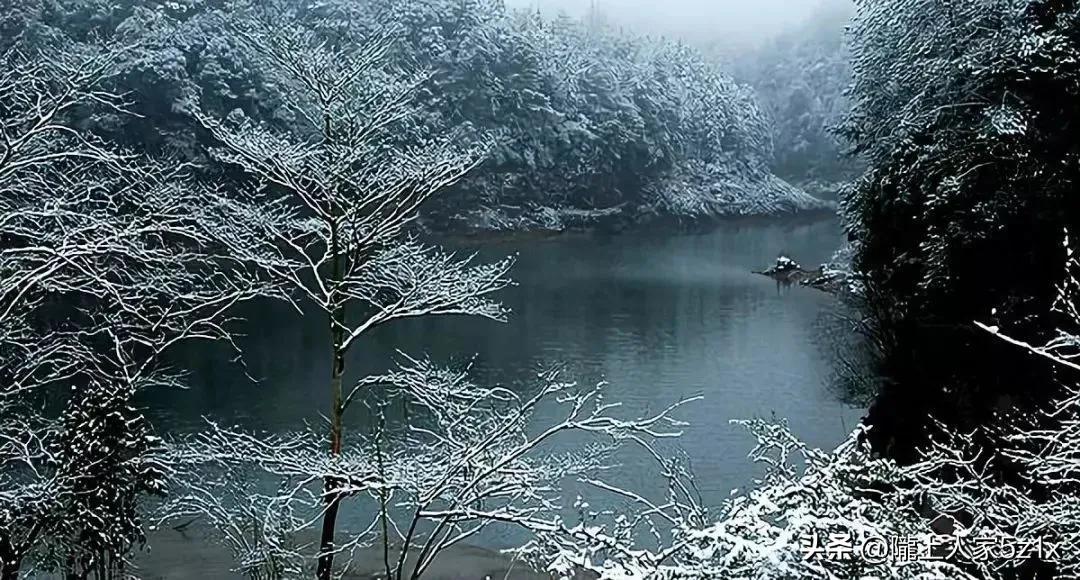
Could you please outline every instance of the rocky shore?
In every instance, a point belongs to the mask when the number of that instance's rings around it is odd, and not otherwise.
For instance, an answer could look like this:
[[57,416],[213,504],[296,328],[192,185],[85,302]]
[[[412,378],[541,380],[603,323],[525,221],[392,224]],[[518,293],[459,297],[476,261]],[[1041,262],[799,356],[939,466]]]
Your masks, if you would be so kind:
[[[754,272],[771,278],[783,285],[791,285],[796,284],[813,288],[842,297],[858,296],[860,291],[858,282],[852,273],[848,264],[842,261],[835,261],[821,265],[816,269],[811,270],[803,268],[796,260],[782,254],[777,259],[774,265],[764,270]],[[843,254],[843,250],[837,254]]]

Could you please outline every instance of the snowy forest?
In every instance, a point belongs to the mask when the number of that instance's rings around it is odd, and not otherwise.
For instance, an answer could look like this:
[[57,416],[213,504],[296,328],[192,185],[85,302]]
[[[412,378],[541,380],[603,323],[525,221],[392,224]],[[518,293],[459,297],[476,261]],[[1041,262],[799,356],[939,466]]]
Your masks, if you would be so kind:
[[[1073,0],[839,0],[791,2],[792,17],[768,30],[735,2],[672,1],[669,14],[631,3],[477,0],[2,0],[0,21],[0,579],[186,578],[448,580],[819,578],[962,579],[1074,578],[1080,574],[1080,205],[1070,201],[1080,161],[1080,2]],[[720,13],[756,28],[752,39],[721,31]]]

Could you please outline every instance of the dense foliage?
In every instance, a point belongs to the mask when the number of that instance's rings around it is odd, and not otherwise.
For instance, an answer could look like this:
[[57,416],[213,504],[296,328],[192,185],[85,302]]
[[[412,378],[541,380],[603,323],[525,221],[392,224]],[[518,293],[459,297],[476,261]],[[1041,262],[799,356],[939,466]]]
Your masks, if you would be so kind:
[[[465,140],[486,139],[494,144],[485,164],[427,212],[438,222],[466,213],[471,223],[560,222],[617,214],[631,219],[659,213],[679,215],[773,213],[822,207],[819,203],[772,176],[768,168],[772,144],[767,122],[749,91],[691,49],[673,41],[634,36],[564,18],[547,20],[532,12],[511,12],[498,0],[335,0],[307,4],[300,10],[311,25],[344,43],[356,42],[388,21],[398,27],[397,57],[404,68],[421,67],[429,72],[421,97],[427,117],[400,138],[417,141],[454,126]],[[45,43],[101,35],[142,44],[128,59],[117,86],[133,95],[139,117],[103,116],[93,128],[135,149],[201,161],[209,139],[191,117],[200,108],[219,116],[246,117],[258,123],[295,130],[302,126],[278,83],[227,28],[228,17],[238,3],[201,0],[165,3],[149,0],[117,3],[59,0],[43,3],[22,0],[5,25]]]
[[725,58],[732,61],[732,71],[736,79],[753,87],[771,123],[775,148],[773,168],[782,177],[799,182],[818,181],[826,183],[846,181],[855,175],[857,168],[855,160],[844,154],[844,149],[832,131],[848,111],[848,99],[844,93],[851,78],[851,67],[843,29],[852,14],[848,3],[827,3],[812,18],[800,26],[784,33],[755,50],[738,52]]
[[1036,316],[1048,310],[1062,257],[1061,228],[1080,224],[1080,209],[1074,189],[1080,168],[1080,144],[1074,134],[1080,114],[1080,8],[1077,3],[1042,0],[997,0],[981,2],[938,2],[921,0],[859,1],[851,30],[853,68],[852,109],[842,129],[869,165],[843,201],[850,236],[855,242],[855,267],[863,273],[880,343],[889,360],[885,373],[898,387],[880,401],[871,420],[891,423],[922,422],[931,410],[945,420],[976,421],[995,406],[1014,406],[1017,395],[1044,397],[1045,373],[1002,351],[972,327],[971,320],[991,321],[1026,339],[1037,341],[1053,327]]
[[[984,316],[997,306],[1006,320],[1017,321],[1046,309],[1062,258],[1061,228],[1077,223],[1079,209],[1074,193],[1080,150],[1074,131],[1080,111],[1076,105],[1080,84],[1080,8],[1077,3],[1037,0],[958,3],[899,0],[861,3],[854,29],[855,106],[845,125],[846,133],[872,163],[846,202],[852,233],[859,241],[858,265],[876,285],[893,291],[911,314],[930,316],[955,305],[961,316]],[[1010,276],[999,276],[1003,264],[1009,264]]]

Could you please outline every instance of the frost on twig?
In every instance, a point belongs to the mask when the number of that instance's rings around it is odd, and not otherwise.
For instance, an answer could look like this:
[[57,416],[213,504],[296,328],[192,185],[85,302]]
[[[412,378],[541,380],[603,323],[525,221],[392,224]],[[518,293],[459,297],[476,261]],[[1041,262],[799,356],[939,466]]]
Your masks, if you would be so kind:
[[[317,578],[329,580],[336,555],[348,547],[334,540],[341,501],[374,490],[382,507],[396,491],[384,474],[397,468],[380,446],[381,435],[346,431],[344,417],[359,391],[346,389],[346,355],[369,330],[393,320],[438,315],[468,315],[503,321],[507,312],[491,296],[510,284],[511,258],[488,264],[432,248],[404,234],[423,202],[459,180],[481,162],[488,148],[482,144],[463,143],[453,131],[435,137],[420,121],[424,118],[413,100],[429,73],[402,69],[391,56],[400,32],[392,23],[366,26],[367,36],[358,42],[342,42],[338,32],[323,30],[290,6],[272,2],[237,10],[228,16],[227,26],[284,90],[288,105],[300,121],[287,132],[254,122],[238,113],[222,120],[200,112],[196,117],[218,143],[211,155],[218,161],[241,170],[248,178],[231,197],[250,211],[238,212],[248,240],[263,240],[272,248],[255,262],[267,276],[287,289],[290,297],[327,315],[329,334],[328,357],[333,363],[327,383],[331,396],[324,450],[312,449],[305,462],[281,462],[270,449],[262,449],[252,462],[286,480],[294,495],[324,504],[311,515],[323,519]],[[245,445],[244,434],[219,429],[211,433],[223,446],[230,437]],[[404,459],[421,473],[432,469],[418,465],[422,453]]]
[[603,578],[817,578],[836,578],[866,575],[888,578],[945,577],[968,578],[952,566],[928,566],[916,561],[902,564],[874,564],[855,558],[840,560],[807,557],[805,538],[839,535],[855,539],[878,535],[922,532],[913,512],[884,492],[902,478],[899,468],[885,460],[874,458],[857,433],[831,453],[809,448],[797,440],[784,425],[757,421],[741,421],[759,440],[751,457],[766,464],[766,476],[718,507],[707,511],[695,499],[688,473],[668,469],[669,491],[665,502],[654,503],[627,490],[607,486],[613,493],[633,499],[638,509],[580,523],[572,528],[573,538],[552,544],[534,542],[529,548],[535,558],[552,562],[550,571],[569,579],[577,568],[591,570]]
[[[670,416],[681,403],[646,418],[625,419],[616,415],[620,405],[605,401],[603,386],[583,390],[554,371],[540,373],[536,390],[524,396],[516,390],[476,385],[468,376],[468,369],[449,369],[402,354],[400,365],[389,373],[358,380],[350,396],[353,412],[366,411],[381,426],[375,433],[356,433],[345,451],[333,457],[320,450],[318,434],[309,432],[283,436],[265,436],[215,428],[175,447],[182,463],[225,467],[254,466],[283,482],[276,504],[290,505],[305,523],[294,531],[313,526],[325,508],[324,489],[317,484],[328,476],[341,484],[334,492],[370,499],[371,523],[348,531],[338,545],[338,552],[357,557],[360,549],[383,547],[386,557],[384,573],[390,578],[419,577],[447,550],[494,525],[521,528],[533,535],[582,542],[582,532],[563,523],[563,512],[573,507],[560,491],[567,478],[602,487],[599,476],[612,467],[619,444],[630,442],[650,448],[656,440],[678,436],[680,423]],[[570,451],[559,451],[559,443],[575,432],[593,441]],[[535,411],[543,405],[550,420],[537,422]],[[204,471],[193,469],[187,472],[199,482]]]
[[[185,492],[168,500],[159,511],[168,520],[181,521],[185,518],[212,526],[225,546],[230,550],[236,562],[235,571],[255,580],[265,580],[300,577],[305,570],[306,561],[305,554],[310,548],[297,534],[304,522],[294,512],[294,503],[281,500],[280,495],[258,489],[249,472],[233,469],[222,470],[193,472],[185,481]],[[159,521],[154,527],[160,527],[165,521]]]
[[102,88],[119,54],[108,47],[76,46],[62,54],[25,51],[17,42],[0,65],[0,311],[0,565],[4,574],[66,567],[69,571],[119,569],[127,552],[143,540],[138,500],[142,495],[161,493],[168,470],[159,453],[160,442],[132,400],[140,389],[179,386],[183,377],[162,367],[161,355],[179,341],[193,339],[229,340],[226,311],[236,302],[258,295],[276,295],[276,286],[250,262],[269,258],[231,227],[236,217],[223,210],[217,192],[191,184],[184,169],[127,154],[75,128],[74,111],[84,107],[124,112],[126,101]]

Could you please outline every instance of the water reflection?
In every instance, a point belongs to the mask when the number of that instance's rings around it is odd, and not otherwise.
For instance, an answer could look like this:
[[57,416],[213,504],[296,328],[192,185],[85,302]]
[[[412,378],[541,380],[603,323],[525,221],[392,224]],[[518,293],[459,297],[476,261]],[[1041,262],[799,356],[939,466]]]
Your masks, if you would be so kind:
[[[729,224],[709,233],[688,235],[628,234],[611,237],[568,237],[540,242],[503,243],[472,248],[489,257],[518,252],[519,262],[514,273],[519,285],[501,295],[513,312],[509,324],[457,318],[407,320],[379,329],[357,345],[348,364],[353,378],[385,369],[397,349],[443,361],[475,359],[476,380],[511,385],[528,381],[537,366],[562,362],[580,382],[609,381],[609,398],[623,401],[628,413],[655,411],[680,398],[702,394],[705,400],[683,409],[680,417],[690,422],[681,444],[691,459],[706,501],[718,502],[731,488],[746,485],[757,472],[744,459],[753,442],[729,419],[772,415],[788,418],[795,432],[813,445],[832,446],[851,430],[863,412],[842,402],[830,385],[836,375],[834,343],[823,343],[822,321],[834,318],[838,303],[825,293],[798,287],[778,293],[773,280],[752,274],[785,250],[807,265],[826,261],[841,242],[840,228],[833,220],[807,224]],[[284,305],[258,304],[242,311],[246,369],[231,362],[227,349],[195,345],[178,354],[177,363],[192,370],[191,389],[181,392],[155,392],[146,402],[162,431],[198,429],[204,415],[255,429],[289,430],[317,421],[328,405],[326,338],[321,314],[301,318]],[[639,488],[654,485],[648,470],[630,468],[618,477]]]

